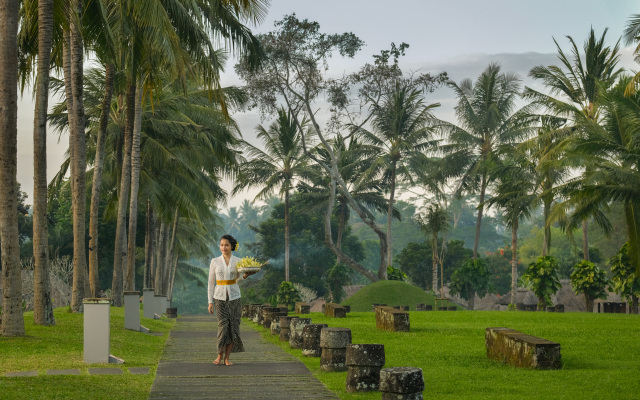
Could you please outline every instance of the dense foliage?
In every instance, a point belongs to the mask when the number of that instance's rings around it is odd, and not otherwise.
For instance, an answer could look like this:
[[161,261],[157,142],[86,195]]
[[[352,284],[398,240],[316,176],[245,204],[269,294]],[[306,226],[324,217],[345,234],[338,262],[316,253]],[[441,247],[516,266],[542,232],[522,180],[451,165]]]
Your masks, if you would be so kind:
[[539,309],[544,310],[548,305],[552,305],[550,297],[558,291],[561,286],[559,281],[558,268],[557,264],[554,258],[550,256],[541,257],[535,262],[530,264],[522,276],[522,280],[527,282],[524,286],[530,286],[538,298],[538,305]]

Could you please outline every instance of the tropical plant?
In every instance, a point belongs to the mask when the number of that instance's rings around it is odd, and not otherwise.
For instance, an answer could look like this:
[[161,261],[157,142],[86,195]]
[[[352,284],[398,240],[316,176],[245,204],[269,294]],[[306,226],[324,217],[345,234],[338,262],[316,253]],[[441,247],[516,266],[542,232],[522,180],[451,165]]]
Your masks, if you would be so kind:
[[433,132],[431,125],[433,118],[432,110],[440,105],[439,103],[431,104],[425,104],[422,92],[409,82],[397,81],[390,92],[383,94],[381,101],[373,104],[373,118],[371,122],[372,131],[361,128],[359,132],[365,142],[371,144],[379,149],[375,163],[370,167],[371,171],[367,175],[382,174],[385,189],[389,194],[387,214],[387,262],[390,266],[392,259],[392,243],[391,228],[393,217],[393,209],[397,183],[404,181],[412,181],[413,175],[409,166],[422,158],[425,151],[433,148],[437,142],[432,140]]
[[[442,269],[444,268],[444,260],[442,260],[438,253],[438,235],[441,233],[446,233],[450,228],[450,216],[447,210],[443,208],[438,204],[434,204],[427,207],[426,215],[423,217],[418,214],[416,218],[421,228],[426,235],[431,235],[432,261],[432,290],[435,292],[438,286],[438,264],[440,264]],[[441,279],[442,283],[441,288],[441,297],[444,297],[443,291],[444,281],[444,272],[441,270]]]
[[636,274],[636,270],[632,262],[632,258],[630,255],[631,248],[627,241],[614,257],[608,260],[608,264],[611,268],[612,277],[609,289],[620,295],[624,299],[630,303],[631,307],[631,313],[638,314],[638,300],[640,296],[640,277]]
[[574,266],[574,270],[570,277],[575,294],[584,294],[585,298],[586,310],[588,312],[593,312],[594,299],[605,299],[607,296],[606,288],[609,282],[604,271],[591,262],[584,260]]
[[351,277],[352,271],[346,264],[336,262],[326,273],[325,278],[326,285],[329,295],[329,299],[331,302],[338,303],[342,302],[346,298],[346,293],[344,290],[344,286],[352,284]]
[[264,199],[277,190],[284,200],[285,222],[284,240],[285,244],[285,281],[289,282],[289,245],[290,241],[289,218],[289,200],[296,181],[305,178],[308,172],[308,160],[304,153],[301,134],[304,124],[299,128],[295,121],[295,116],[281,108],[278,113],[278,119],[266,130],[262,125],[258,127],[258,137],[263,143],[264,151],[248,143],[244,143],[244,148],[250,159],[244,163],[237,176],[233,192],[235,194],[248,187],[259,186],[263,189],[256,195],[256,199]]
[[[525,97],[544,108],[553,115],[567,119],[577,132],[567,138],[561,146],[566,147],[576,138],[582,136],[586,127],[600,124],[602,120],[601,103],[602,94],[613,85],[621,71],[617,66],[619,58],[619,40],[613,48],[606,46],[605,41],[607,30],[606,28],[599,40],[596,36],[592,28],[581,53],[572,37],[568,36],[571,48],[571,57],[567,56],[555,39],[560,65],[544,66],[538,66],[531,69],[529,76],[542,82],[551,94],[544,94],[528,87],[525,88]],[[589,252],[587,222],[588,215],[582,214],[575,217],[573,223],[569,224],[568,229],[576,228],[577,218],[581,218],[582,226],[584,259],[589,261]],[[580,168],[586,165],[586,173],[592,168],[589,162],[589,158],[576,152],[576,157],[564,157],[564,162]],[[584,54],[584,61],[581,55]]]
[[286,304],[291,311],[295,302],[300,301],[300,295],[298,291],[291,282],[283,281],[278,288],[277,299],[278,304]]
[[387,274],[388,280],[390,280],[405,281],[407,277],[407,274],[402,271],[398,268],[392,267],[394,266],[389,265],[387,268]]
[[449,143],[440,147],[445,154],[441,161],[442,175],[444,179],[459,177],[457,193],[479,193],[479,204],[477,208],[477,217],[475,238],[473,248],[474,258],[478,258],[478,249],[487,188],[490,182],[489,173],[491,167],[499,157],[499,150],[502,145],[515,143],[528,134],[531,128],[528,105],[515,111],[516,101],[520,94],[520,79],[514,74],[501,72],[499,64],[490,64],[480,75],[475,82],[465,78],[459,85],[450,81],[449,86],[454,89],[458,102],[455,109],[460,126],[439,120],[438,127]]
[[[531,285],[531,289],[538,298],[538,308],[543,311],[547,306],[552,305],[551,300],[551,296],[557,292],[561,286],[558,274],[558,267],[555,259],[550,256],[543,256],[538,258],[536,262],[531,263],[522,275],[522,279],[526,281]],[[511,304],[515,304],[514,298],[512,294]]]
[[474,310],[474,302],[476,294],[482,298],[491,290],[491,285],[489,279],[489,269],[488,271],[486,260],[482,258],[465,260],[459,268],[455,270],[451,277],[450,290],[452,294],[459,294],[462,298],[468,302],[469,309]]

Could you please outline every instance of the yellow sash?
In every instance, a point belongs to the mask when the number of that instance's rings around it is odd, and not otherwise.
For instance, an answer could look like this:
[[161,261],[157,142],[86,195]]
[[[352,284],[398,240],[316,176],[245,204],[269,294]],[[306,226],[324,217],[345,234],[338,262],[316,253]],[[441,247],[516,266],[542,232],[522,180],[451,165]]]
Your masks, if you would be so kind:
[[233,280],[216,280],[216,284],[219,285],[231,285],[236,284],[236,280],[235,279]]

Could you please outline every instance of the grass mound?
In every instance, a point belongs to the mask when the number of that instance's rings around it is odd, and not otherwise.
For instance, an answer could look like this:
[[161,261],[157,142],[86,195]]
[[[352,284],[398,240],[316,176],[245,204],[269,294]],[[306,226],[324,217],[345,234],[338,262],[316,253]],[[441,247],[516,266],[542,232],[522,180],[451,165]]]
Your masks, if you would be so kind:
[[[354,295],[342,303],[342,305],[350,305],[352,312],[361,312],[372,311],[372,304],[376,303],[391,306],[409,305],[411,311],[416,311],[416,304],[422,303],[435,306],[435,296],[427,293],[417,287],[401,281],[379,281],[368,285],[360,290]],[[458,306],[455,304],[447,301],[445,305],[439,301],[438,306]]]

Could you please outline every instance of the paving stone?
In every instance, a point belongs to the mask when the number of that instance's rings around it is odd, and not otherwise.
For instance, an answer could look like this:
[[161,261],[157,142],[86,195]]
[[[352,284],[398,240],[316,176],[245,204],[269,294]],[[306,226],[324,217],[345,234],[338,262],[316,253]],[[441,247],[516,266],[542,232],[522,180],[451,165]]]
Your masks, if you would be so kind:
[[123,373],[122,369],[118,368],[89,368],[88,370],[91,375],[122,375]]
[[303,363],[277,346],[264,340],[251,324],[243,320],[240,327],[240,333],[246,352],[230,354],[233,366],[217,366],[211,362],[217,357],[216,347],[217,323],[214,316],[198,316],[178,317],[165,345],[150,394],[150,400],[178,399],[184,398],[195,399],[267,399],[271,400],[312,399],[339,399],[312,375]]
[[5,374],[5,377],[29,377],[36,376],[38,375],[38,371],[25,371],[21,372],[10,372]]
[[134,375],[145,375],[149,374],[150,370],[150,368],[148,367],[131,367],[127,369],[129,370],[129,372]]
[[59,370],[47,370],[47,375],[80,375],[81,371],[78,369],[63,369]]

